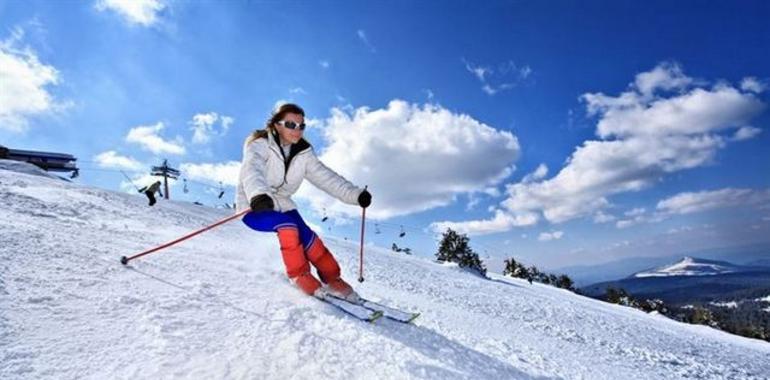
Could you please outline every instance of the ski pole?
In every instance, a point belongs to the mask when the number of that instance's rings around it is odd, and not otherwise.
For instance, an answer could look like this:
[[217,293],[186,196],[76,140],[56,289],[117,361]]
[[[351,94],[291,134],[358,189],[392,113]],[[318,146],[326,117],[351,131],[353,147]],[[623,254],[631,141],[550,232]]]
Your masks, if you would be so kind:
[[172,241],[129,257],[123,256],[121,257],[120,261],[123,265],[127,265],[129,261],[154,252],[168,247],[180,242],[188,239],[218,226],[228,222],[234,219],[242,216],[251,211],[252,210],[248,209],[241,212],[223,219],[213,224],[198,230]]
[[137,190],[138,191],[141,189],[135,185],[135,184],[127,174],[122,170],[120,170],[121,172],[130,182]]
[[358,280],[361,284],[364,280],[363,273],[363,259],[364,243],[365,221],[365,214],[366,210],[365,206],[362,210],[361,236],[360,242],[360,246],[359,269],[359,276]]

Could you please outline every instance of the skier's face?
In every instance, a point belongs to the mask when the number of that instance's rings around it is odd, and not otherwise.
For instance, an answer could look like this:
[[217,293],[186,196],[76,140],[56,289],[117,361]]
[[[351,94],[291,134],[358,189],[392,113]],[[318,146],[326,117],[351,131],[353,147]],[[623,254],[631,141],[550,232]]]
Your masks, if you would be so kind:
[[[293,144],[298,142],[302,138],[303,134],[303,130],[299,128],[290,129],[280,124],[276,124],[276,128],[277,130],[282,144],[286,144],[290,143]],[[304,123],[304,118],[301,114],[288,113],[283,117],[282,121],[287,122],[292,122],[299,125]]]

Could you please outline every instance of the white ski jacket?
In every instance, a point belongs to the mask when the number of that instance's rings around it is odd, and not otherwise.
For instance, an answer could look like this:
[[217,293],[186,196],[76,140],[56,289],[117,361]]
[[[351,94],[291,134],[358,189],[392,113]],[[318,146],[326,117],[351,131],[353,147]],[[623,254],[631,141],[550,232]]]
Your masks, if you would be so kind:
[[285,156],[277,141],[278,137],[270,132],[266,138],[259,138],[249,143],[244,145],[243,156],[236,193],[236,212],[240,212],[249,208],[251,199],[255,196],[261,194],[266,194],[274,200],[274,211],[284,212],[296,209],[295,203],[291,200],[291,196],[298,190],[305,177],[315,186],[343,202],[354,205],[358,204],[357,200],[363,189],[357,187],[323,164],[316,156],[311,145],[304,139],[292,145],[289,155]]

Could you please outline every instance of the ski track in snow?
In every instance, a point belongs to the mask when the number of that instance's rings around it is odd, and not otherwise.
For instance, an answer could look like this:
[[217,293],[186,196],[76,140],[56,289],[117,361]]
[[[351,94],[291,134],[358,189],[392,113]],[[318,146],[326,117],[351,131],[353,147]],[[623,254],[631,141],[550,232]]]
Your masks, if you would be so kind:
[[[299,292],[286,280],[275,236],[253,232],[237,220],[162,251],[140,258],[123,267],[118,260],[121,255],[130,255],[171,240],[229,215],[227,211],[162,200],[150,209],[143,197],[97,189],[29,173],[5,170],[0,170],[0,379],[103,379],[170,378],[283,379],[287,378],[382,379],[420,378],[439,379],[525,379],[556,378],[579,379],[770,379],[770,343],[735,336],[703,326],[686,325],[654,315],[581,297],[560,289],[497,276],[487,281],[460,269],[370,246],[366,247],[365,283],[357,285],[363,296],[388,305],[423,313],[413,326],[381,319],[374,324],[363,323]],[[323,237],[352,283],[357,276],[358,246],[341,240]]]

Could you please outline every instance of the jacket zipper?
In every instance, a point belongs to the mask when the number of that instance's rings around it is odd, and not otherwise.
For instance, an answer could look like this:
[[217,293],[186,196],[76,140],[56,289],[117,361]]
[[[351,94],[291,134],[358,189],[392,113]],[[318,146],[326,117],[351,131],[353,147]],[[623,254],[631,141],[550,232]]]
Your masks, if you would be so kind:
[[[283,182],[276,190],[280,189],[281,188],[285,185],[287,184],[287,176],[289,168],[291,161],[287,162],[286,163],[286,158],[282,151],[281,151],[280,155],[271,145],[271,151],[273,151],[277,156],[283,160],[284,166],[284,173]],[[293,159],[302,154],[303,154],[307,153],[307,149],[306,149],[301,152],[297,153],[295,156],[291,157],[293,162]],[[280,147],[277,149],[281,149]]]

